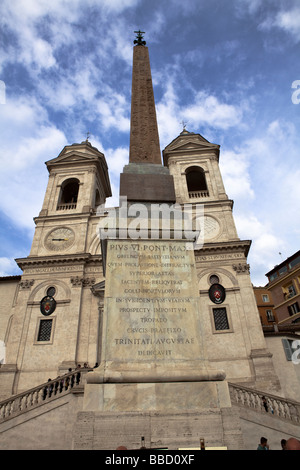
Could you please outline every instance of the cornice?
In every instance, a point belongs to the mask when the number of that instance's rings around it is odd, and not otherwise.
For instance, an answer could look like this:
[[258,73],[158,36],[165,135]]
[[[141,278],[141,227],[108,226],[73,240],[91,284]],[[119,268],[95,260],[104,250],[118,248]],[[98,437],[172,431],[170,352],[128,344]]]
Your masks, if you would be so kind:
[[59,224],[63,220],[64,225],[66,225],[68,220],[76,219],[76,218],[80,220],[80,221],[85,218],[88,219],[93,215],[90,210],[85,212],[78,212],[59,214],[41,215],[37,216],[33,219],[35,223],[39,221],[43,222],[46,221],[57,221]]
[[199,250],[195,250],[195,256],[199,255],[211,254],[215,254],[225,252],[243,251],[245,257],[247,257],[251,244],[251,240],[236,240],[236,241],[208,243],[204,243],[203,247]]
[[102,261],[102,255],[92,255],[88,253],[82,253],[80,254],[61,255],[32,257],[30,256],[26,258],[20,258],[15,260],[19,267],[23,270],[27,268],[46,266],[52,265],[58,266],[58,265],[81,264],[89,264],[98,263]]

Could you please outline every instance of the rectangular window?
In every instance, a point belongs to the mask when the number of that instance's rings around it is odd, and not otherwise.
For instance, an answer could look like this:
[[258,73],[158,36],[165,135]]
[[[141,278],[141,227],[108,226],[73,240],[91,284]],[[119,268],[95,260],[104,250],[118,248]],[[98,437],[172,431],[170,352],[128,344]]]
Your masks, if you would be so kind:
[[276,321],[275,320],[272,310],[267,310],[266,312],[267,320],[270,322]]
[[276,272],[274,273],[271,275],[270,274],[269,280],[270,282],[274,280],[275,278],[276,280],[277,275],[278,277],[277,272]]
[[229,324],[226,309],[227,308],[223,307],[221,308],[213,308],[213,314],[215,329],[217,331],[224,330],[228,330],[229,328]]
[[283,295],[284,295],[284,299],[286,300],[293,297],[297,294],[294,286],[293,283],[290,283],[282,287]]
[[52,319],[44,319],[40,320],[39,328],[37,337],[37,341],[42,342],[49,341],[51,340],[52,324]]
[[298,311],[300,311],[298,302],[295,302],[295,303],[289,306],[288,307],[288,311],[290,316],[294,315],[295,314],[300,312]]
[[263,294],[262,297],[263,302],[269,302],[269,296],[267,294]]
[[279,269],[279,275],[281,275],[287,272],[287,266],[286,265],[282,267]]
[[297,257],[289,263],[289,266],[291,270],[294,266],[295,266],[300,263],[300,256]]

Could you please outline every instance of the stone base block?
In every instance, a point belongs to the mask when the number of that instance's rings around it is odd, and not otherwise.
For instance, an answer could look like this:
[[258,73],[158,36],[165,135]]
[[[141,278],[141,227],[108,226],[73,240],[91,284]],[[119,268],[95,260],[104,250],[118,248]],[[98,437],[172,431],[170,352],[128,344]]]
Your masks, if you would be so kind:
[[231,406],[231,403],[227,381],[219,381],[217,382],[181,382],[135,383],[87,383],[85,387],[83,411],[98,411],[105,412],[114,411],[126,412],[137,411],[141,412],[150,411],[158,412],[187,411],[198,410],[204,408],[213,408],[217,409]]
[[204,439],[206,447],[224,447],[230,450],[242,450],[244,446],[239,417],[236,411],[231,408],[219,409],[203,409],[196,412],[180,411],[171,413],[161,412],[102,412],[86,411],[78,413],[73,436],[73,450],[114,450],[123,445],[129,450],[134,449],[140,449],[143,436],[146,449],[157,449],[161,448],[173,450],[182,449],[200,449],[200,439]]

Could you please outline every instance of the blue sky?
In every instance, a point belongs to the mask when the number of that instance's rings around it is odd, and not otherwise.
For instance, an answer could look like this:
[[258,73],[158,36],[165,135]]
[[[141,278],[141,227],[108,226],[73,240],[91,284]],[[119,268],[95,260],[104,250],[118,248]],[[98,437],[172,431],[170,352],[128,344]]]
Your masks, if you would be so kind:
[[133,31],[143,29],[149,50],[160,138],[161,150],[180,134],[184,120],[189,131],[199,133],[210,141],[221,145],[220,164],[227,194],[234,202],[234,216],[240,238],[253,240],[249,256],[252,282],[256,285],[265,285],[265,272],[299,249],[300,227],[299,203],[300,199],[300,90],[300,4],[298,0],[133,0],[1,0],[0,7],[0,155],[1,163],[0,186],[0,276],[21,273],[13,259],[29,255],[34,229],[33,217],[39,215],[49,175],[44,162],[57,156],[65,145],[83,141],[89,131],[91,143],[105,154],[109,167],[113,196],[106,205],[118,205],[119,176],[128,160]]

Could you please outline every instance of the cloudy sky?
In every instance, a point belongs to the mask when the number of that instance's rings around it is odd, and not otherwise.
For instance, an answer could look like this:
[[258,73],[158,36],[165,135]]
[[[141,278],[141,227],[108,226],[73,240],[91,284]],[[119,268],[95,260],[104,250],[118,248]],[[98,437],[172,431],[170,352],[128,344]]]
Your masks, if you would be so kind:
[[144,32],[149,49],[159,129],[161,150],[180,134],[183,121],[187,123],[187,130],[203,135],[207,140],[221,145],[220,163],[227,194],[234,202],[234,215],[240,238],[253,240],[249,258],[252,282],[256,285],[266,285],[265,272],[299,249],[300,227],[300,131],[300,0],[128,0],[0,0],[0,155],[1,163],[0,188],[0,276],[20,274],[14,258],[27,256],[30,250],[34,229],[33,219],[40,211],[49,175],[44,162],[57,156],[65,145],[85,140],[89,131],[91,144],[105,154],[108,163],[113,193],[107,205],[118,205],[119,176],[128,159],[133,32],[139,28]]

